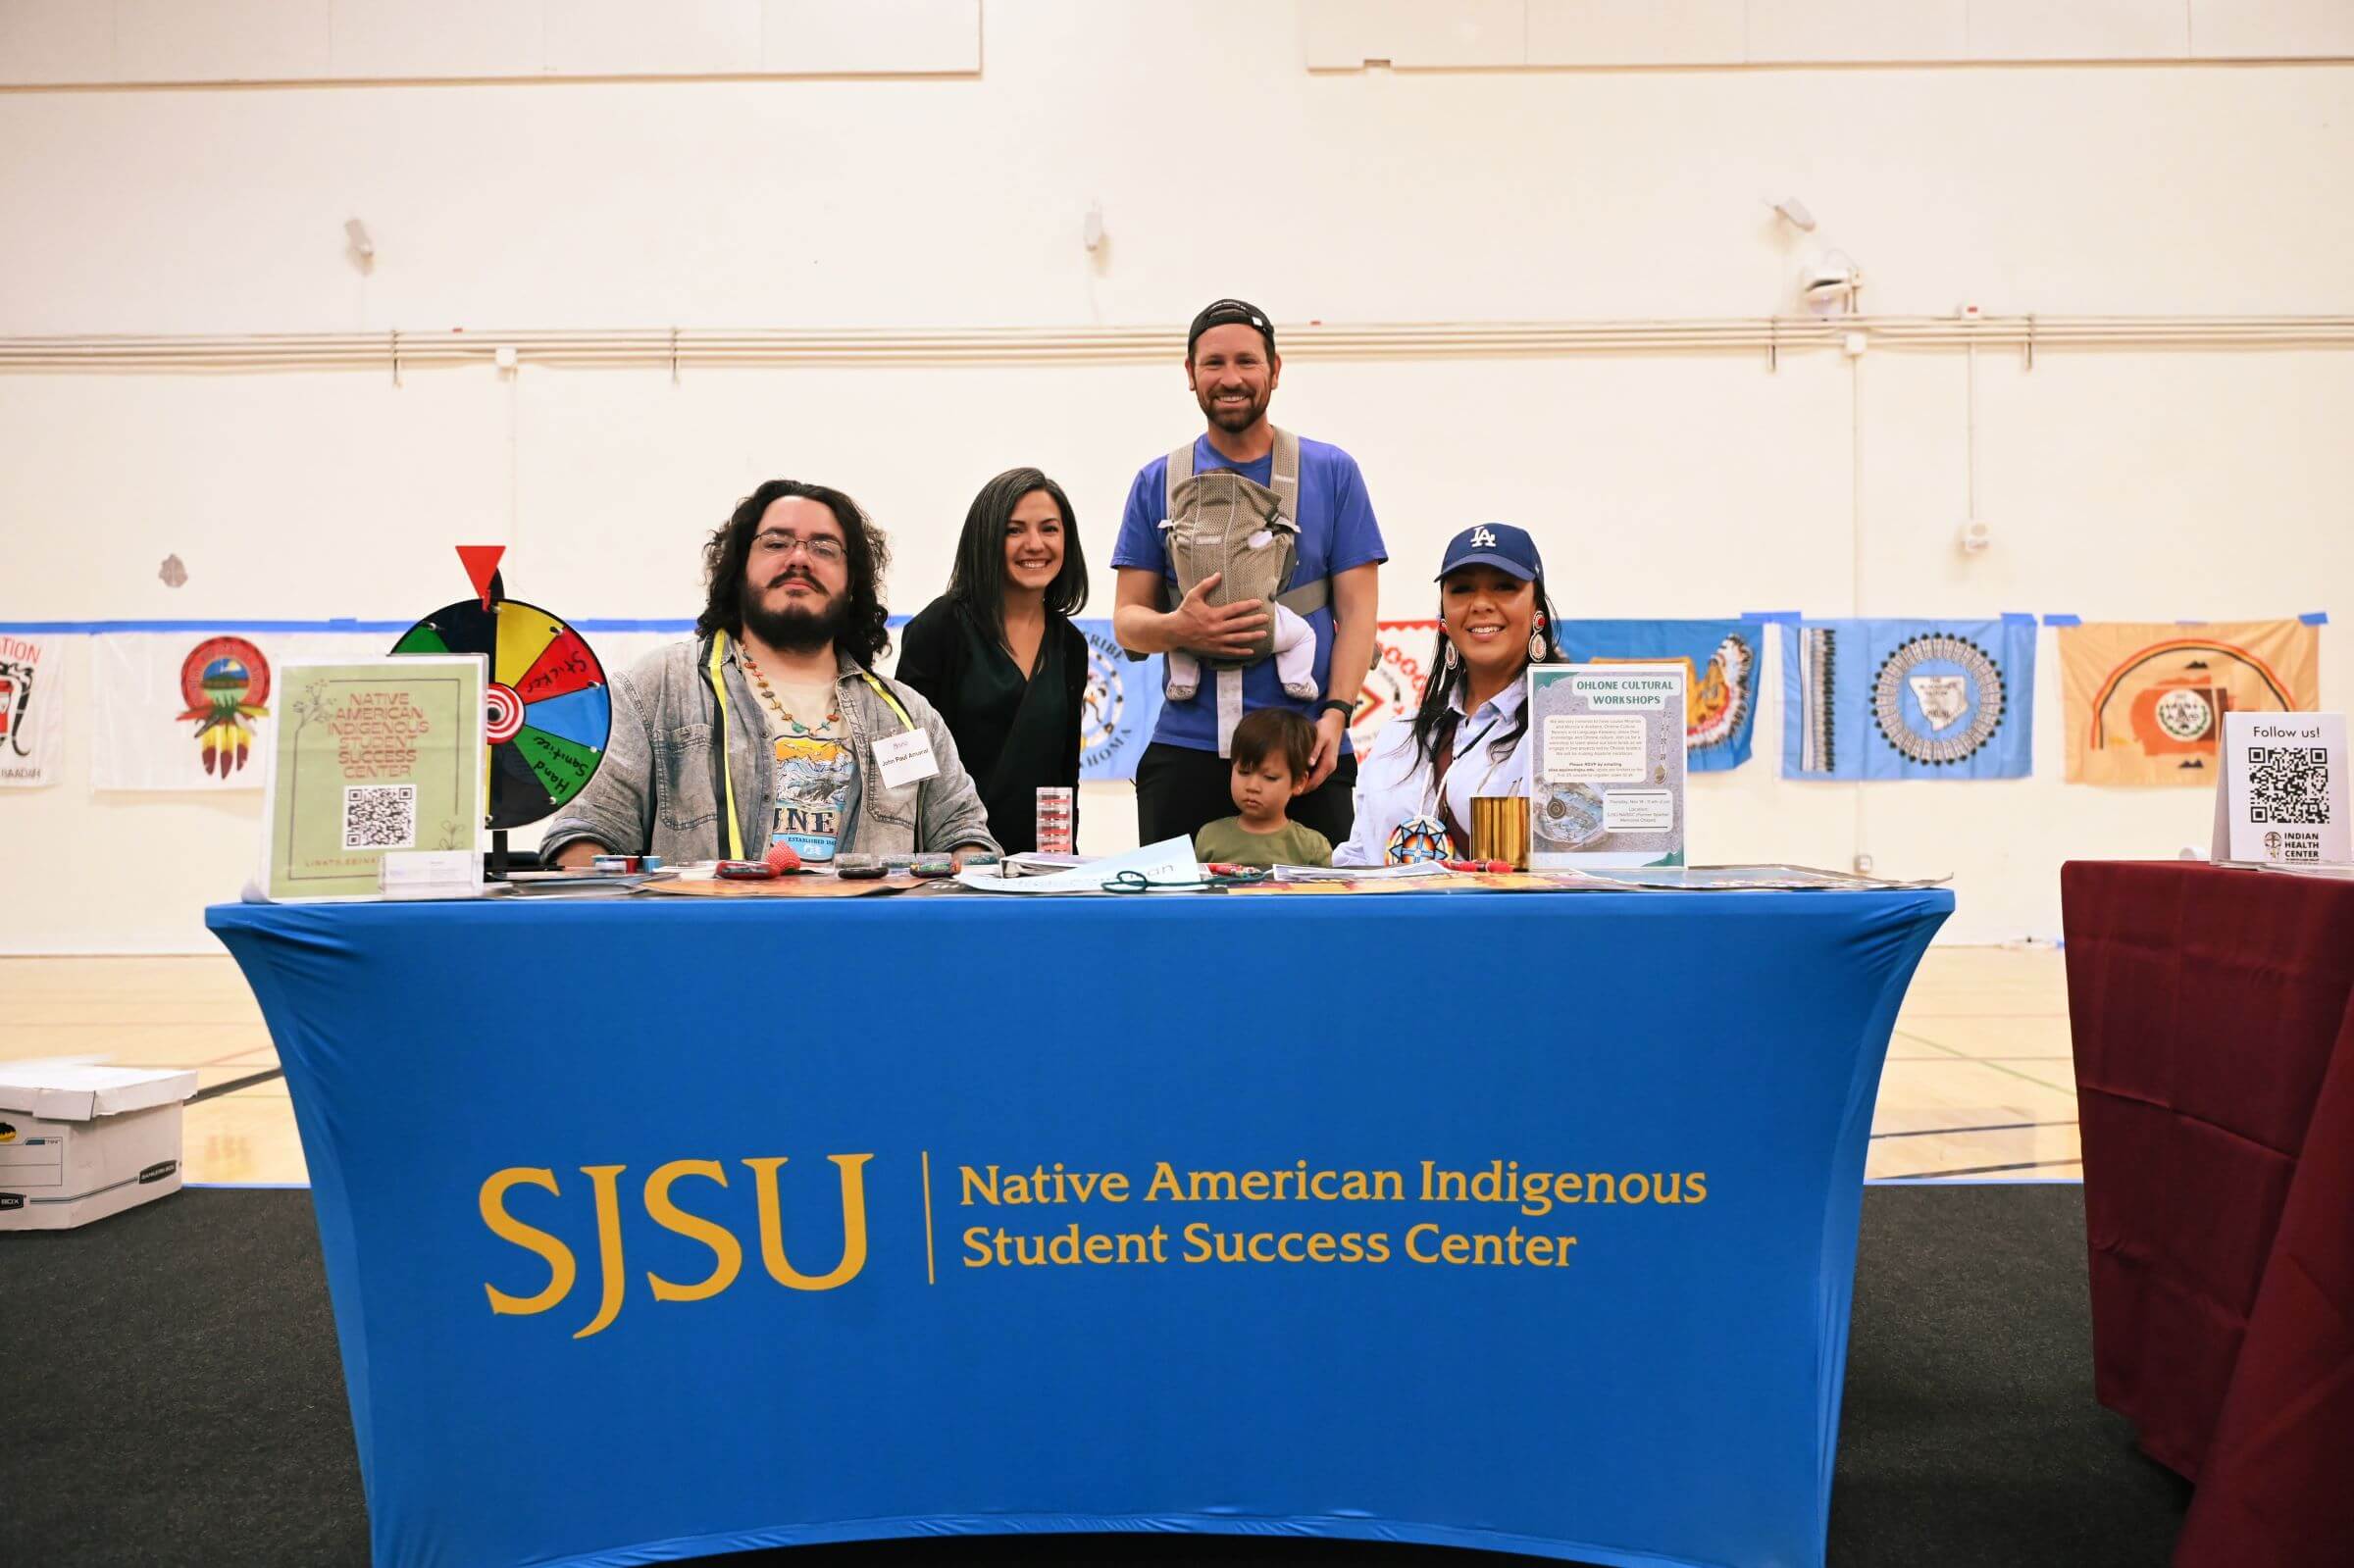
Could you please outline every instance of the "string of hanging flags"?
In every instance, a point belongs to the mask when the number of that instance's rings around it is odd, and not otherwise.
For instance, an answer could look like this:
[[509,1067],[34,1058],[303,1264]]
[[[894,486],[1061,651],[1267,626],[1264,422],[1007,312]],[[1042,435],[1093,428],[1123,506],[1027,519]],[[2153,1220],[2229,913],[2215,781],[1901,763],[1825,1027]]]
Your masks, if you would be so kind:
[[[1752,759],[1767,642],[1778,645],[1782,777],[1804,782],[2007,780],[2031,775],[2039,623],[2056,635],[2067,783],[2151,787],[2210,784],[2225,712],[2316,710],[2323,613],[2257,621],[2088,623],[2072,614],[1987,618],[1808,618],[1796,612],[1751,612],[1719,619],[1570,619],[1553,628],[1565,662],[1676,664],[1685,672],[1687,767],[1701,773],[1740,769]],[[213,792],[260,788],[259,758],[274,717],[274,674],[287,660],[384,653],[408,622],[317,621],[0,622],[0,787],[35,787],[57,782],[72,704],[90,736],[92,789]],[[1122,657],[1107,620],[1081,620],[1091,654],[1082,723],[1082,780],[1131,780],[1159,715],[1158,664]],[[1437,620],[1380,622],[1374,662],[1350,726],[1356,750],[1368,751],[1384,726],[1419,706],[1443,651]],[[688,620],[574,622],[610,675],[692,631]],[[80,642],[90,650],[78,687],[70,697],[68,649]]]

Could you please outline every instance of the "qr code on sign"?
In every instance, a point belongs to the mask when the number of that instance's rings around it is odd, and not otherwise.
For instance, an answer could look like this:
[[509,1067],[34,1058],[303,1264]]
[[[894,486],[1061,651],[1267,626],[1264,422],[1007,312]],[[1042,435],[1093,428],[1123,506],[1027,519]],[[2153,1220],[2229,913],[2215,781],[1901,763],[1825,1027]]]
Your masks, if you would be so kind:
[[2325,747],[2250,747],[2249,752],[2250,822],[2292,825],[2325,825],[2329,822],[2328,753]]
[[416,786],[412,784],[345,786],[343,847],[347,850],[380,849],[406,849],[414,846],[416,828]]

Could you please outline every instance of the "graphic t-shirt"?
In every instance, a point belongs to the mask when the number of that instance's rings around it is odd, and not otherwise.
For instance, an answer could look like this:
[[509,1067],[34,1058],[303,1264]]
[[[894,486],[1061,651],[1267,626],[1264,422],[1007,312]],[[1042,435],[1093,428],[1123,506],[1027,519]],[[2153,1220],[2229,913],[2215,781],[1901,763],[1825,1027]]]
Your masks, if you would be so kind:
[[1239,815],[1208,824],[1196,835],[1196,856],[1201,863],[1218,862],[1260,867],[1283,865],[1317,867],[1329,865],[1333,846],[1323,835],[1302,824],[1287,821],[1283,829],[1263,835],[1247,830]]
[[831,862],[836,853],[855,766],[844,721],[831,716],[838,699],[831,684],[821,683],[793,689],[781,683],[776,688],[793,716],[790,721],[770,712],[776,761],[776,813],[772,832],[807,862]]
[[[1303,437],[1295,586],[1388,558],[1358,465],[1344,449]],[[1166,454],[1147,464],[1133,481],[1113,554],[1113,567],[1156,570],[1175,587],[1159,527],[1166,514]],[[1313,719],[1316,701],[1329,689],[1334,619],[1329,604],[1305,616],[1316,636],[1315,698],[1297,699],[1284,692],[1272,657],[1244,670],[1244,711],[1282,706]],[[1215,752],[1217,725],[1215,681],[1205,678],[1194,699],[1163,704],[1152,738],[1156,742]],[[1227,468],[1263,486],[1272,482],[1273,455],[1249,463],[1229,462],[1203,435],[1194,442],[1195,473]]]

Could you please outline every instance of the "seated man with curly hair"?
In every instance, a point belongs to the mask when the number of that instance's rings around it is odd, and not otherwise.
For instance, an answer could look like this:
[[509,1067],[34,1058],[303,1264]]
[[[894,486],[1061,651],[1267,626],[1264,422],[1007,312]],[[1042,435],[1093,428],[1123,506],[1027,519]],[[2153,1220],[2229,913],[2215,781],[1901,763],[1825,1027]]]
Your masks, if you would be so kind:
[[981,801],[946,725],[916,690],[872,673],[872,662],[890,645],[880,584],[889,560],[884,533],[840,490],[790,480],[771,480],[745,498],[704,546],[708,597],[692,639],[658,650],[613,681],[611,734],[602,764],[588,785],[549,825],[541,849],[547,863],[580,867],[597,853],[655,854],[674,861],[760,858],[772,842],[788,843],[804,862],[822,864],[848,850],[872,855],[997,850]]

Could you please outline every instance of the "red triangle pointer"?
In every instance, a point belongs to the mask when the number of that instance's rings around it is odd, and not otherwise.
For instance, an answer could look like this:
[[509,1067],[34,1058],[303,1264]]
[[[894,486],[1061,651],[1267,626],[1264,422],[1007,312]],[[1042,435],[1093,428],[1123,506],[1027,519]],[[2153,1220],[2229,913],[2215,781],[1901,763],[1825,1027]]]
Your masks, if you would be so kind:
[[456,549],[485,610],[491,609],[491,582],[504,551],[504,545],[457,545]]

